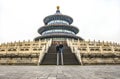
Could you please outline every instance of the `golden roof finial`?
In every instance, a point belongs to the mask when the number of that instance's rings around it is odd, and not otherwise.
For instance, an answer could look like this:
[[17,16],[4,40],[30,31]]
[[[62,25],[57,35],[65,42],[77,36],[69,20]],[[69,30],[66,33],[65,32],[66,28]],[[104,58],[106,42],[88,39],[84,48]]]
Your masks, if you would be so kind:
[[57,6],[57,10],[59,10],[60,6]]

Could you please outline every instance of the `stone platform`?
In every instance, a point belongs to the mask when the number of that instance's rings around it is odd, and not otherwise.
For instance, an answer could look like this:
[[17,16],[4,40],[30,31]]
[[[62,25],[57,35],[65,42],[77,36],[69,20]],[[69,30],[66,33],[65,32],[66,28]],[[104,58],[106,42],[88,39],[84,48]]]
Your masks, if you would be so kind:
[[120,79],[120,65],[103,65],[97,66],[99,65],[95,66],[95,65],[93,66],[0,66],[0,79]]

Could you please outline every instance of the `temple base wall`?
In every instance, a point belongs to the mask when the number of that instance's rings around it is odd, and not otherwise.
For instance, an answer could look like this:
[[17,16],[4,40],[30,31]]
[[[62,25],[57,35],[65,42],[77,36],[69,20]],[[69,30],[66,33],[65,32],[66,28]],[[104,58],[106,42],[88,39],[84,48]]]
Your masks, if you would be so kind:
[[81,55],[82,57],[81,58],[83,65],[107,65],[111,64],[112,65],[116,64],[120,64],[120,54],[118,53],[119,54],[114,54],[114,55],[109,53],[105,54],[97,53],[93,54],[89,54],[83,53]]
[[0,61],[0,65],[37,65],[38,61],[38,58],[1,58]]

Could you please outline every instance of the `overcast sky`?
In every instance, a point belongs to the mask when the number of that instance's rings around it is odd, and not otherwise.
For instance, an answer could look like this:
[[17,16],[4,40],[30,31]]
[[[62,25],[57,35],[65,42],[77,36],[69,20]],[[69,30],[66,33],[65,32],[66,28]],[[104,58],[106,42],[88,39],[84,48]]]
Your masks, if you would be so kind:
[[27,40],[32,40],[36,37],[39,36],[38,31],[37,33],[38,28],[44,25],[43,21],[44,17],[48,16],[49,15],[54,14],[56,10],[56,6],[59,5],[61,13],[67,15],[71,16],[74,20],[73,25],[79,28],[80,31],[79,32],[77,35],[85,39],[86,40],[90,39],[91,40],[99,40],[104,41],[102,40],[116,42],[120,43],[120,0],[0,0],[0,43],[6,42],[10,42]]

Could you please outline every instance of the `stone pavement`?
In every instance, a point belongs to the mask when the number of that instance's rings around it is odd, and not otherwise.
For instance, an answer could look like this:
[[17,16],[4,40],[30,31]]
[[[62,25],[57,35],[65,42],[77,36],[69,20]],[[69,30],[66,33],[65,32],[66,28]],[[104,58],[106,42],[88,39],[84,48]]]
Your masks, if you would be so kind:
[[0,66],[0,79],[120,79],[120,65],[105,65],[97,66],[99,65],[95,66],[95,65],[93,66]]

